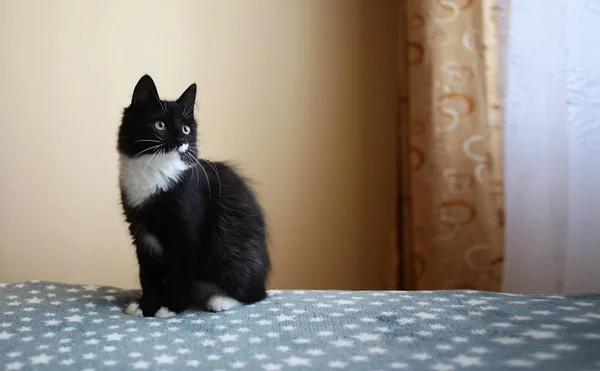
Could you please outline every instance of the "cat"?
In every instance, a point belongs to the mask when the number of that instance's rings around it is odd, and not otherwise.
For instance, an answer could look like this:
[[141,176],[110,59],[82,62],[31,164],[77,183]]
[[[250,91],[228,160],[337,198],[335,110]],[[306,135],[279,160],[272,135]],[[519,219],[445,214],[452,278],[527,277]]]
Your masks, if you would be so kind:
[[124,109],[118,134],[119,180],[122,207],[136,250],[142,294],[141,298],[127,306],[125,313],[133,316],[156,317],[170,317],[192,307],[199,287],[204,290],[202,296],[204,309],[215,312],[227,310],[240,305],[258,302],[266,297],[266,282],[270,268],[265,217],[251,186],[227,163],[209,161],[198,156],[197,142],[198,126],[194,118],[197,84],[190,85],[176,101],[160,100],[154,81],[150,76],[144,74],[135,87],[130,105]]

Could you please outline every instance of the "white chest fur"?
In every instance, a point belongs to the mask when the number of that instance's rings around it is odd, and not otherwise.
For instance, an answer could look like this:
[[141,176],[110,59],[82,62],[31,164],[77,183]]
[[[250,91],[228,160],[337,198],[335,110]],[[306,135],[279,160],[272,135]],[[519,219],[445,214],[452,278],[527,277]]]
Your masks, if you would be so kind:
[[120,156],[120,183],[125,195],[125,201],[129,207],[138,207],[158,192],[167,190],[175,184],[189,167],[185,162],[181,160],[180,154],[176,151],[164,154],[143,155],[133,159],[123,155]]

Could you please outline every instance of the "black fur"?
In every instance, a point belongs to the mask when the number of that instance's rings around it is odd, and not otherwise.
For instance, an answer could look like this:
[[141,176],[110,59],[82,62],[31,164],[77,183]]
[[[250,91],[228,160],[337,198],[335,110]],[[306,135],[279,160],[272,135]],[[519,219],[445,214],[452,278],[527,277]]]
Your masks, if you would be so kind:
[[[160,101],[153,79],[146,75],[136,85],[130,106],[125,108],[119,132],[118,151],[129,159],[142,152],[146,154],[155,154],[174,150],[183,143],[189,144],[188,154],[180,155],[191,167],[168,190],[159,192],[138,207],[129,207],[121,183],[121,198],[124,212],[136,248],[139,265],[139,276],[143,293],[139,303],[144,316],[152,316],[162,305],[178,313],[192,306],[192,285],[194,281],[213,282],[227,295],[243,303],[254,303],[266,297],[265,285],[270,265],[266,244],[266,228],[263,213],[250,186],[227,164],[198,158],[197,143],[197,125],[193,114],[197,86],[193,83],[177,101]],[[163,249],[163,254],[153,254],[146,248],[142,237],[145,232],[156,236]],[[164,122],[167,130],[159,131],[154,127],[156,121]],[[189,126],[191,131],[188,136],[182,133],[183,124]],[[159,137],[161,142],[159,147],[151,149],[156,143]]]

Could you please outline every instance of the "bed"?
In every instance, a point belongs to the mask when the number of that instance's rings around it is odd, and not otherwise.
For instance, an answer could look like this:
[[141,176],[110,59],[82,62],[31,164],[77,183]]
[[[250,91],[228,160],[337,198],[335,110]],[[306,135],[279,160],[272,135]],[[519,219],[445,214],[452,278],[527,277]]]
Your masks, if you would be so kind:
[[387,291],[270,291],[267,299],[259,303],[220,313],[190,311],[171,318],[142,318],[127,316],[121,310],[140,293],[116,288],[34,281],[0,285],[0,370],[264,370],[268,371],[314,369],[323,370],[513,370],[524,369],[584,371],[600,370],[600,295],[550,296],[526,296],[474,291],[421,291],[417,292]]

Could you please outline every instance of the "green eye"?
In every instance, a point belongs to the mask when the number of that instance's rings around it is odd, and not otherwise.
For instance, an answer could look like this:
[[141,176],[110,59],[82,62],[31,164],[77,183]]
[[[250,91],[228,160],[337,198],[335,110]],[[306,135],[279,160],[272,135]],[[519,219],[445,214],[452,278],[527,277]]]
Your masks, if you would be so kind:
[[189,135],[191,131],[190,127],[186,125],[185,124],[182,128],[182,132],[186,135]]
[[166,130],[166,125],[161,121],[156,121],[154,125],[156,129],[161,131]]

